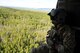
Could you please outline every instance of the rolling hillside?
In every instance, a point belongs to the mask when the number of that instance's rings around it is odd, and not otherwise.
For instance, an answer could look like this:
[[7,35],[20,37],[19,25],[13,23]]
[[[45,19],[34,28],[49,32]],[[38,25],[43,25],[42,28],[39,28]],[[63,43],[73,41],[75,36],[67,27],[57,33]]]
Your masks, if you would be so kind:
[[47,17],[47,13],[43,12],[31,11],[26,10],[28,11],[24,10],[18,10],[10,8],[4,7],[0,7],[0,53],[30,53],[31,48],[36,47],[38,47],[41,43],[45,43],[45,39],[47,32],[50,28],[51,25],[50,20],[48,15]]

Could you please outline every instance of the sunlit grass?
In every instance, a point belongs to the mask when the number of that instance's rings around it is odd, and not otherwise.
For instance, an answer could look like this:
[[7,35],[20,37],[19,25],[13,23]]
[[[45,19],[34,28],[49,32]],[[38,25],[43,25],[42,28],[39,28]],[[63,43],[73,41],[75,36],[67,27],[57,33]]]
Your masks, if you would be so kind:
[[39,46],[39,42],[43,42],[44,43],[45,42],[45,38],[48,30],[49,30],[51,25],[49,17],[48,18],[47,13],[32,11],[27,11],[21,10],[17,10],[9,8],[0,8],[0,53],[30,53],[31,48]]

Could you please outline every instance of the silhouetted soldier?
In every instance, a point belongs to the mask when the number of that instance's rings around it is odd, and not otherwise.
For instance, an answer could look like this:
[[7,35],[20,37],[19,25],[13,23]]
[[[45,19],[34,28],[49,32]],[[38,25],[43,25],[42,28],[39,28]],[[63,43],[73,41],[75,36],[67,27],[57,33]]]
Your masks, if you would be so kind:
[[[68,12],[68,14],[69,14],[67,18],[69,17],[69,18],[68,21],[69,19],[68,23],[70,27],[71,25],[71,28],[75,30],[75,34],[76,46],[74,50],[74,53],[80,53],[80,0],[58,0],[57,5],[56,9],[57,8],[61,8]],[[59,3],[59,1],[60,1],[60,2]],[[71,16],[69,16],[69,15],[70,15]]]
[[[45,46],[48,50],[45,49],[41,51],[48,51],[50,51],[46,53],[80,53],[80,23],[79,25],[80,21],[80,14],[79,16],[80,12],[80,1],[78,0],[58,0],[57,4],[56,9],[52,9],[51,12],[47,15],[49,15],[51,19],[53,24],[55,25],[53,26],[52,27],[48,32],[48,36],[46,38],[47,44],[46,45],[48,46]],[[43,48],[44,46],[40,47],[38,48]],[[40,49],[39,50],[36,49],[38,52]],[[42,52],[44,53],[46,52]]]

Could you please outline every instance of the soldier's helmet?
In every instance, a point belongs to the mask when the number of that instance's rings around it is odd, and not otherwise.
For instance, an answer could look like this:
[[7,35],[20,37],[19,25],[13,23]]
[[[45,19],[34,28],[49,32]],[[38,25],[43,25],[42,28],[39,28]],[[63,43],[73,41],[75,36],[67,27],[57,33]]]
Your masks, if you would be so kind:
[[[51,12],[48,15],[50,15],[51,18],[51,20],[56,20],[57,19],[58,21],[61,21],[59,19],[62,19],[62,20],[65,21],[65,20],[63,20],[64,19],[66,18],[66,22],[68,25],[71,25],[71,26],[77,26],[77,27],[80,27],[80,24],[79,23],[80,23],[80,0],[59,0],[57,1],[57,6],[56,6],[56,9],[52,9]],[[63,13],[65,9],[66,13]],[[61,10],[61,9],[64,9],[64,10]],[[58,20],[57,18],[59,18]],[[56,18],[56,17],[58,17]],[[67,13],[67,14],[66,13]],[[57,15],[57,16],[56,16]],[[61,18],[62,17],[62,18]],[[64,17],[64,18],[63,17]],[[67,18],[66,18],[67,17]],[[60,23],[60,22],[59,23]]]
[[[63,9],[58,8],[56,9],[52,9],[50,13],[47,14],[49,15],[51,20],[57,22],[57,23],[61,23],[61,24],[65,23],[65,19],[67,15],[66,11]],[[54,24],[56,23],[51,22]]]

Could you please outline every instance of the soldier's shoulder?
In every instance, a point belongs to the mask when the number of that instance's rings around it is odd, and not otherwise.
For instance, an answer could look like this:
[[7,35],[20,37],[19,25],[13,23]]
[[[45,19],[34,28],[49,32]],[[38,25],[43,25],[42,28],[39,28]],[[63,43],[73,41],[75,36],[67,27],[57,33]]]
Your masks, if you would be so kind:
[[37,48],[32,48],[31,53],[49,53],[49,49],[47,45],[48,44],[44,44],[42,45]]

